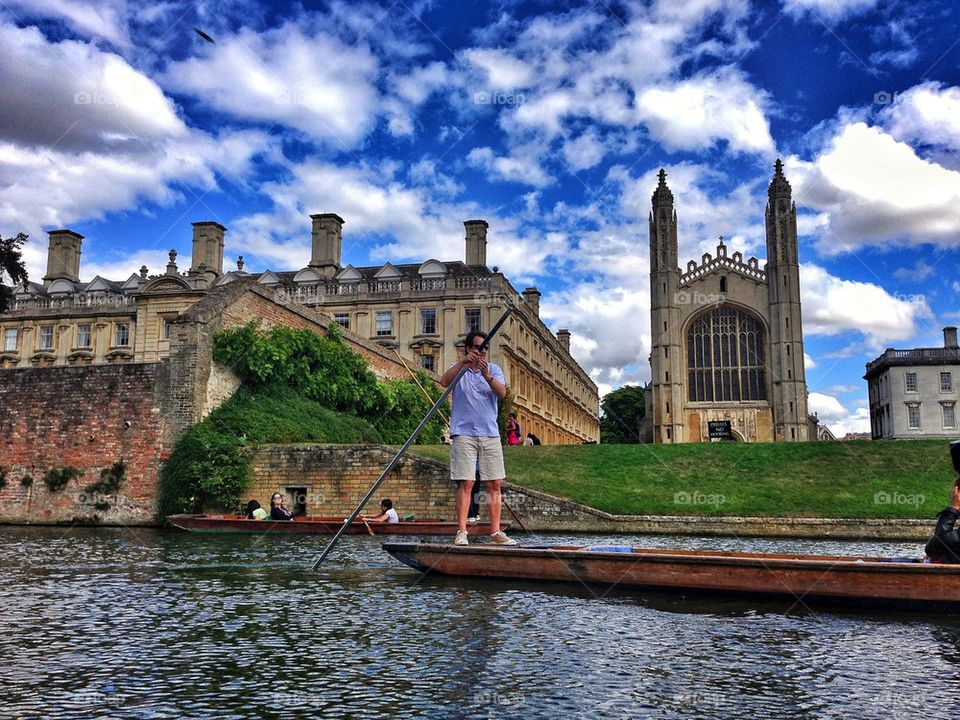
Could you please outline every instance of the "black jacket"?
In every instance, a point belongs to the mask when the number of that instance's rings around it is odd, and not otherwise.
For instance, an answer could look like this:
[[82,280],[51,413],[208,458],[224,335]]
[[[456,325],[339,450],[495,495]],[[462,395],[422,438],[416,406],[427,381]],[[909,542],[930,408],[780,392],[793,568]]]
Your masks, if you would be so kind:
[[960,564],[960,533],[955,528],[957,520],[960,515],[960,511],[952,507],[947,507],[939,513],[934,535],[927,543],[925,547],[925,554],[935,562],[949,563]]
[[280,507],[271,507],[271,520],[292,520],[293,518],[292,514],[284,508]]

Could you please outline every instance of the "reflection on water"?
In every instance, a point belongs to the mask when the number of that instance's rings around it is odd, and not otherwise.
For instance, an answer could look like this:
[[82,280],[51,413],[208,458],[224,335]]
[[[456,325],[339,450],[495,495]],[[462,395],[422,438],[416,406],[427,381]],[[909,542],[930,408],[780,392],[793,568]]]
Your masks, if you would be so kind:
[[[308,568],[329,539],[324,537],[205,535],[156,531],[2,527],[0,531],[0,607],[4,608],[0,678],[4,692],[0,718],[384,718],[848,718],[934,718],[953,706],[960,666],[960,622],[949,616],[812,611],[800,603],[696,597],[554,585],[426,577],[397,563],[379,549],[380,538],[345,536],[317,573]],[[849,544],[834,542],[643,537],[636,545],[834,554],[917,555],[918,544]],[[553,536],[535,541],[624,544],[623,538]]]

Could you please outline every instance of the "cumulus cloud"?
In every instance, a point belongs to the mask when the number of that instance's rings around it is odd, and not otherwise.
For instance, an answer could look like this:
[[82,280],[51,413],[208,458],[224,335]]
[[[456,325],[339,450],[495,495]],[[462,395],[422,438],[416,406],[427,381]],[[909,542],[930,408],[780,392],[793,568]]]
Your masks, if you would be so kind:
[[349,45],[334,36],[318,30],[313,35],[304,34],[296,23],[287,23],[278,28],[261,32],[246,28],[205,48],[206,55],[170,64],[160,78],[165,88],[193,96],[203,104],[239,118],[294,128],[313,138],[320,139],[345,148],[353,147],[363,139],[375,122],[381,109],[376,84],[380,70],[378,60],[364,43]]
[[480,147],[472,149],[467,157],[469,163],[488,172],[495,179],[509,182],[513,182],[535,187],[543,187],[552,183],[552,179],[541,166],[534,148],[518,148],[511,155],[505,156],[497,155],[490,147]]
[[810,163],[792,157],[787,163],[787,171],[794,188],[794,197],[798,203],[821,213],[816,242],[817,251],[827,256],[850,251],[866,245],[888,246],[927,243],[953,246],[960,231],[960,173],[919,157],[914,149],[880,129],[860,121],[841,127],[826,150]]
[[104,0],[94,3],[77,0],[6,0],[5,5],[17,12],[18,18],[42,18],[51,17],[60,19],[81,35],[102,38],[119,47],[126,49],[131,45],[126,18],[128,11],[126,0]]
[[[541,300],[541,315],[554,329],[565,328],[571,330],[571,353],[582,366],[591,370],[591,378],[603,387],[611,388],[625,384],[648,381],[650,373],[648,359],[650,350],[649,311],[649,295],[646,288],[612,286],[599,283],[581,283],[558,292],[552,293]],[[625,331],[625,323],[629,325],[629,331]]]
[[749,83],[741,72],[732,68],[721,68],[720,70],[702,73],[687,79],[646,89],[637,99],[637,114],[656,140],[669,149],[679,150],[706,149],[724,140],[732,151],[771,155],[776,151],[764,110],[767,101],[764,93]]
[[861,406],[855,408],[852,412],[840,403],[835,397],[817,392],[809,392],[808,397],[808,410],[811,414],[816,413],[821,424],[826,425],[839,440],[849,433],[859,433],[870,432],[870,422],[869,409]]
[[0,138],[23,145],[55,146],[61,150],[140,151],[157,139],[186,136],[187,128],[176,112],[173,104],[156,84],[115,54],[103,51],[87,43],[69,40],[50,43],[38,29],[0,25],[0,42],[4,49],[4,62],[0,64]]
[[871,346],[881,348],[892,342],[911,338],[918,332],[920,322],[933,320],[933,314],[924,296],[897,297],[875,284],[841,279],[832,275],[823,268],[814,264],[801,264],[800,275],[804,332],[811,335],[835,335],[855,331],[863,335]]
[[261,133],[251,131],[225,132],[216,137],[193,131],[188,136],[159,143],[149,151],[133,155],[84,153],[74,154],[52,149],[29,149],[5,142],[0,143],[0,187],[5,187],[0,199],[0,215],[6,225],[31,234],[31,242],[43,235],[43,227],[63,227],[79,221],[104,218],[105,213],[134,207],[144,200],[160,204],[170,204],[184,197],[174,186],[182,184],[208,191],[216,189],[223,175],[239,179],[248,174],[253,157],[269,148],[269,139]]
[[948,86],[932,81],[927,81],[896,95],[891,105],[881,112],[881,118],[889,134],[899,141],[939,147],[944,146],[954,151],[960,151],[960,87]]

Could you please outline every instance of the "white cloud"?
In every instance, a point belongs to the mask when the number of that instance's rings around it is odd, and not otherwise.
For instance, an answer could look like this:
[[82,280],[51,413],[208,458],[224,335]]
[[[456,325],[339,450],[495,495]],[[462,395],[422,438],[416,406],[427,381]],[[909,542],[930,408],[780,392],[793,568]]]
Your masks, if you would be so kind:
[[811,414],[816,413],[820,422],[830,428],[831,431],[839,440],[849,433],[859,433],[870,432],[870,419],[868,407],[857,407],[852,413],[834,397],[816,392],[811,392],[808,396],[808,410]]
[[129,48],[130,44],[126,17],[128,12],[126,0],[99,0],[95,3],[81,0],[7,0],[6,5],[16,10],[19,17],[51,17],[61,19],[69,26],[81,34],[105,39],[121,48]]
[[773,154],[775,149],[764,110],[767,100],[764,94],[748,82],[740,71],[730,68],[722,68],[716,71],[705,73],[683,80],[646,89],[637,99],[637,114],[656,140],[667,148],[685,150],[706,149],[724,140],[734,152]]
[[[629,383],[637,383],[649,380],[650,333],[649,328],[649,296],[646,288],[609,286],[599,282],[578,284],[545,296],[541,302],[541,314],[554,329],[565,328],[571,330],[571,352],[581,366],[590,370],[592,379],[603,387],[614,387]],[[629,326],[629,332],[624,331],[625,326]]]
[[[31,235],[31,244],[45,245],[43,229],[49,227],[64,227],[76,222],[103,218],[105,213],[133,208],[144,200],[167,205],[183,198],[173,185],[183,184],[208,191],[216,189],[223,175],[240,180],[248,173],[253,156],[268,149],[269,139],[257,132],[225,132],[217,138],[193,131],[185,138],[158,143],[149,151],[134,155],[85,153],[73,154],[51,149],[27,149],[8,143],[0,143],[0,185],[6,189],[0,197],[0,213],[5,225]],[[38,268],[32,268],[34,278]]]
[[114,54],[102,51],[91,44],[68,40],[51,44],[36,28],[19,29],[10,25],[0,25],[0,44],[4,49],[4,62],[0,64],[0,138],[26,145],[56,146],[59,150],[88,149],[138,151],[156,139],[187,136],[187,128],[177,115],[173,104],[155,83]]
[[944,146],[955,151],[960,151],[960,87],[954,86],[945,87],[941,83],[927,81],[896,95],[892,104],[880,114],[891,137],[903,142],[914,142],[934,146]]
[[920,282],[931,276],[935,273],[936,269],[921,258],[917,260],[913,267],[902,267],[894,271],[893,276],[899,279],[911,282]]
[[830,274],[822,267],[805,262],[800,269],[800,277],[804,333],[810,335],[837,335],[853,331],[861,332],[871,346],[882,348],[892,341],[910,339],[918,332],[920,322],[933,319],[933,314],[923,296],[896,297],[875,284],[841,279]]
[[839,129],[826,150],[810,164],[791,157],[786,164],[797,203],[822,213],[815,243],[819,253],[831,255],[869,245],[913,244],[930,243],[953,246],[960,231],[960,174],[918,157],[914,149],[879,129],[862,122],[854,122]]
[[166,68],[161,80],[165,87],[194,96],[205,105],[228,113],[235,117],[294,128],[310,136],[348,148],[358,144],[373,126],[381,109],[376,84],[380,69],[377,59],[364,44],[347,45],[338,38],[322,32],[306,36],[296,24],[289,23],[275,29],[259,33],[246,27],[206,48],[207,56],[173,63]]
[[784,8],[787,12],[795,17],[800,17],[808,13],[820,19],[836,22],[871,10],[878,4],[878,0],[784,0]]
[[464,51],[461,55],[462,59],[481,73],[484,91],[508,91],[525,88],[536,78],[535,70],[530,63],[520,59],[501,49],[474,48]]
[[817,367],[817,363],[815,361],[810,355],[805,352],[804,355],[804,366],[805,370],[809,370]]
[[468,162],[475,167],[483,169],[491,175],[493,179],[518,183],[535,187],[543,187],[552,183],[552,178],[541,168],[535,148],[515,148],[513,153],[509,156],[497,156],[490,147],[480,147],[472,149],[467,158]]

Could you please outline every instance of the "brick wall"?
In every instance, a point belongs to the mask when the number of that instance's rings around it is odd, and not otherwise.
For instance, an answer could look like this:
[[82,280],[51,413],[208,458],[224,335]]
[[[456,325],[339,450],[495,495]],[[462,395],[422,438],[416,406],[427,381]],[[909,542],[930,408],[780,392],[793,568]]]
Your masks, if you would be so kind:
[[[60,367],[0,371],[0,465],[6,472],[6,484],[0,491],[0,522],[33,523],[100,523],[141,524],[153,521],[158,473],[166,442],[170,442],[167,399],[168,369],[166,363]],[[97,497],[83,488],[99,480],[100,471],[121,459],[127,464],[125,481],[116,497]],[[73,466],[85,471],[60,491],[50,492],[41,479],[49,469]],[[29,488],[20,482],[26,474],[35,480]],[[109,504],[109,508],[95,507],[99,502]]]
[[[302,493],[307,514],[344,517],[351,513],[397,452],[384,446],[359,446],[304,444],[300,445],[269,445],[258,448],[251,462],[252,484],[244,500],[257,499],[265,509],[273,492],[280,491],[286,494],[286,506],[291,509],[296,499],[293,495]],[[405,455],[386,479],[363,511],[368,514],[379,513],[379,500],[385,497],[391,498],[399,514],[453,519],[455,507],[454,483],[450,482],[448,466],[444,463],[413,455]]]

